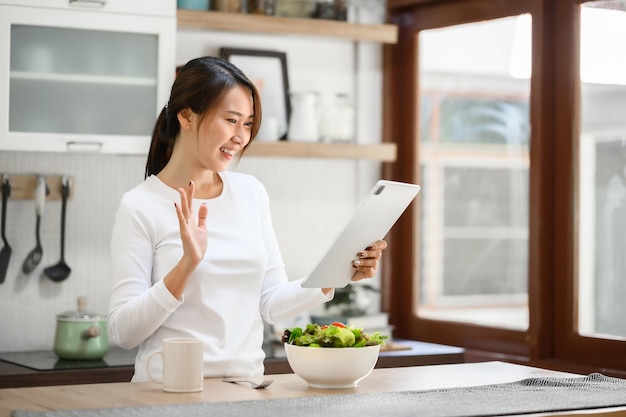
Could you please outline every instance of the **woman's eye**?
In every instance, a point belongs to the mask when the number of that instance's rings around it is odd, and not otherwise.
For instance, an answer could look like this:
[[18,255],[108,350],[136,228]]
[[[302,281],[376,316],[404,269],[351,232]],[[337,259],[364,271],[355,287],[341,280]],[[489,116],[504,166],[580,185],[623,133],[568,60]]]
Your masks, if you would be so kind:
[[244,124],[246,127],[250,127],[251,128],[254,124],[253,122],[247,122]]
[[228,122],[234,124],[238,123],[237,122],[237,120],[235,119],[227,119]]

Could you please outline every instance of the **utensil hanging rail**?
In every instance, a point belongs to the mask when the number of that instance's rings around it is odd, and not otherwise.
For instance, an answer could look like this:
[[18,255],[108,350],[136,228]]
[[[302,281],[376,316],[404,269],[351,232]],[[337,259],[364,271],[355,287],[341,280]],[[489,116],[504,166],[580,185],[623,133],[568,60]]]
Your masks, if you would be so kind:
[[69,182],[70,190],[69,200],[73,200],[74,190],[74,177],[62,174],[40,174],[36,173],[30,174],[13,174],[1,173],[2,177],[8,177],[11,185],[11,191],[9,199],[16,200],[33,200],[35,197],[35,192],[37,184],[37,179],[39,175],[44,175],[46,180],[47,190],[46,200],[62,200],[62,183],[64,178]]

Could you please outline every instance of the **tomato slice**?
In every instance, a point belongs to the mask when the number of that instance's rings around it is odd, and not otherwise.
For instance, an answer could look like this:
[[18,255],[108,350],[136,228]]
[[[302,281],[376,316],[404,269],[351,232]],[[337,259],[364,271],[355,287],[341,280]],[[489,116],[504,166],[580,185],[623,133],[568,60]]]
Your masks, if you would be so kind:
[[340,322],[333,322],[332,325],[336,327],[342,328],[346,328],[346,325]]

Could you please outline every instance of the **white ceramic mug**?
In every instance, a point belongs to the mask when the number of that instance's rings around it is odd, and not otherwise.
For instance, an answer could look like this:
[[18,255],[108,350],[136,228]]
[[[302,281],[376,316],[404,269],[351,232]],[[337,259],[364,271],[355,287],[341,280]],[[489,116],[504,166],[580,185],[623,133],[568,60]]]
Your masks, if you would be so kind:
[[[154,382],[162,383],[164,392],[198,392],[203,390],[203,341],[193,338],[169,338],[163,340],[163,349],[154,353],[148,358],[147,365],[147,370],[149,378]],[[151,360],[157,355],[161,355],[163,362],[163,374],[162,379],[154,377],[150,369]]]

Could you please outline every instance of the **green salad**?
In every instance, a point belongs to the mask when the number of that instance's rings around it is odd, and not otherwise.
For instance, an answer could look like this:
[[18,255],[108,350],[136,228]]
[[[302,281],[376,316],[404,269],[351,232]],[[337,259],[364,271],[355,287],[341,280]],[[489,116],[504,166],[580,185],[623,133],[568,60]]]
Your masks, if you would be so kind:
[[349,326],[339,322],[335,322],[330,325],[307,324],[305,328],[297,327],[285,329],[281,342],[299,346],[318,347],[360,347],[378,345],[384,345],[385,341],[389,337],[378,332],[371,335],[366,334],[362,329]]

